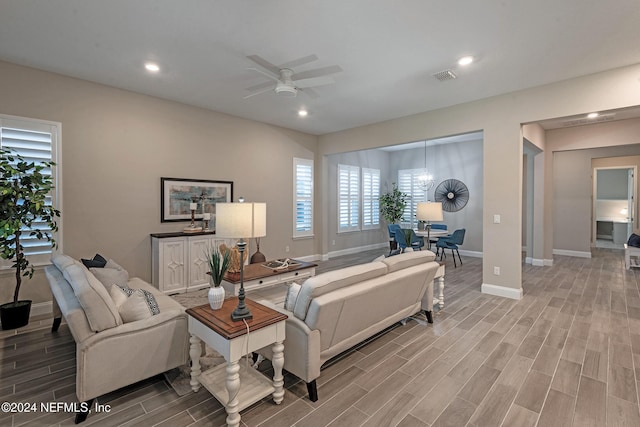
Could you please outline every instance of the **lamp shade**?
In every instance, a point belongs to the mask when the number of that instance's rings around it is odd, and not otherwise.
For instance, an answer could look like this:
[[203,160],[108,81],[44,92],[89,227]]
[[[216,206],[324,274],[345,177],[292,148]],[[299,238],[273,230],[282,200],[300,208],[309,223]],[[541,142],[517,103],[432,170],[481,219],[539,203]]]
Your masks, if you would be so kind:
[[442,203],[438,202],[419,202],[417,205],[416,219],[423,221],[443,221],[443,216]]
[[266,236],[266,203],[216,203],[216,236],[227,238],[253,238]]

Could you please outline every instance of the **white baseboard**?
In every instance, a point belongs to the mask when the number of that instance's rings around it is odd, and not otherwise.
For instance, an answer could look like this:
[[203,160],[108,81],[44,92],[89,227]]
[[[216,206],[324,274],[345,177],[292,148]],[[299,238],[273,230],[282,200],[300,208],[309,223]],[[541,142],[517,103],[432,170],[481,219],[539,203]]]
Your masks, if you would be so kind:
[[483,258],[483,252],[475,251],[464,250],[460,249],[459,252],[462,255],[466,256],[479,258]]
[[542,259],[538,259],[530,257],[526,257],[525,259],[525,263],[534,266],[552,266],[553,264],[553,260]]
[[379,243],[341,250],[332,251],[327,254],[328,259],[334,257],[359,253],[364,251],[376,249],[380,249],[384,248],[388,251],[388,241],[383,243]]
[[33,304],[32,304],[30,312],[30,317],[32,316],[45,315],[51,315],[53,312],[53,306],[52,301],[49,301],[45,302]]
[[483,283],[481,287],[481,292],[483,293],[519,300],[523,297],[523,293],[522,287],[518,289],[501,286]]
[[553,254],[556,255],[561,255],[575,257],[587,258],[591,258],[591,252],[575,251],[571,250],[553,249]]
[[296,261],[297,260],[308,262],[312,262],[320,260],[323,260],[323,258],[321,254],[312,254],[314,255],[310,255],[301,257],[295,257]]

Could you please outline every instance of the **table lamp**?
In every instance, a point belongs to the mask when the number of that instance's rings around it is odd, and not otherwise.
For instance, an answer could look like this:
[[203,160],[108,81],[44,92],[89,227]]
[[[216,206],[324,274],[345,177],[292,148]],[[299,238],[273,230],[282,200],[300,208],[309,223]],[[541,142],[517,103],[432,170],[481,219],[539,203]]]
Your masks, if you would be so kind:
[[232,320],[251,319],[252,315],[245,303],[245,293],[243,284],[244,254],[247,242],[243,239],[247,239],[266,236],[266,203],[216,203],[216,233],[219,237],[228,238],[240,238],[237,244],[240,254],[240,288],[238,294],[238,305],[231,315]]
[[430,247],[430,235],[431,221],[443,221],[443,216],[442,203],[438,202],[419,202],[417,205],[416,218],[421,221],[425,221],[427,229],[427,237]]

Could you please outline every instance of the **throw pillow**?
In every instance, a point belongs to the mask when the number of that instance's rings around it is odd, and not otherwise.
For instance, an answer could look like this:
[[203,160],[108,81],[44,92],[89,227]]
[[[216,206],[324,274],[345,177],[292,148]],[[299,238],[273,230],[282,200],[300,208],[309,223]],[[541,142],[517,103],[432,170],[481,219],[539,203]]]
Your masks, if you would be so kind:
[[289,285],[287,294],[285,298],[284,308],[289,311],[293,311],[294,309],[298,294],[302,286],[296,283],[293,283]]
[[92,258],[94,259],[81,259],[82,263],[88,268],[103,268],[107,264],[107,260],[99,254],[97,254]]
[[629,246],[636,247],[640,247],[640,236],[634,233],[632,233],[628,240],[627,245]]
[[[126,286],[129,279],[129,276],[127,271],[123,269],[111,268],[105,267],[103,268],[91,268],[89,269],[100,282],[104,285],[106,289],[110,289],[111,285],[124,285]],[[107,262],[107,266],[110,264]]]
[[69,265],[63,270],[63,276],[71,286],[76,297],[85,313],[91,329],[96,332],[111,328],[122,324],[122,320],[117,308],[109,294],[100,281],[87,269],[78,263]]
[[152,316],[160,313],[159,307],[152,293],[142,289],[133,289],[123,286],[113,285],[110,289],[110,294],[115,303],[118,308],[119,313],[124,323],[127,323],[148,318]]
[[113,284],[109,289],[109,293],[116,306],[119,310],[122,305],[133,292],[127,285],[123,285]]

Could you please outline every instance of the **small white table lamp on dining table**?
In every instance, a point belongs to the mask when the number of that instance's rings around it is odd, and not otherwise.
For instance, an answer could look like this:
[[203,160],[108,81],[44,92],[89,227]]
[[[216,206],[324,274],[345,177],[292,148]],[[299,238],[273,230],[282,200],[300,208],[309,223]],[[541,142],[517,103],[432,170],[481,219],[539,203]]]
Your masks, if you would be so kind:
[[442,203],[438,202],[419,202],[417,205],[416,218],[421,221],[426,221],[427,233],[428,244],[430,247],[430,237],[431,221],[443,221],[443,216]]
[[231,315],[232,320],[251,319],[252,315],[245,303],[245,293],[243,285],[243,276],[244,254],[246,246],[245,237],[247,239],[266,236],[266,203],[216,203],[216,235],[223,238],[240,238],[237,244],[240,254],[240,288],[238,294],[238,305]]

